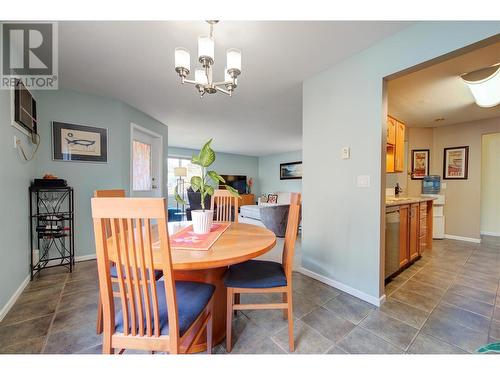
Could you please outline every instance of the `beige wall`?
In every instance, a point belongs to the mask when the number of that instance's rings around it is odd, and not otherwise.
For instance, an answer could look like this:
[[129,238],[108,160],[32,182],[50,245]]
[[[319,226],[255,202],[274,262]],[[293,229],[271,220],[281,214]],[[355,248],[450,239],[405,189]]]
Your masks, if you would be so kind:
[[464,146],[469,146],[469,164],[467,180],[445,180],[447,187],[443,191],[446,196],[445,214],[446,218],[445,234],[480,239],[481,195],[481,143],[483,134],[500,132],[500,118],[494,118],[485,120],[435,128],[433,144],[434,157],[431,161],[432,173],[442,174],[443,162],[443,149],[447,147]]
[[482,140],[481,189],[481,223],[480,228],[482,233],[487,234],[491,234],[500,236],[500,133],[489,134],[483,135]]
[[[430,168],[432,168],[432,162],[434,157],[433,146],[433,128],[407,128],[409,145],[408,157],[408,172],[411,172],[411,150],[426,149],[430,149],[430,159],[431,163]],[[418,196],[421,194],[422,180],[412,180],[409,175],[407,175],[408,181],[408,196]],[[438,174],[434,171],[430,170],[430,174]]]
[[[449,235],[479,239],[481,228],[481,151],[482,135],[500,132],[500,117],[496,118],[433,128],[407,128],[409,144],[408,158],[411,158],[411,149],[430,149],[430,173],[442,176],[443,168],[443,159],[444,147],[469,146],[469,167],[467,180],[441,180],[447,185],[441,192],[446,196],[445,215],[445,233]],[[420,195],[421,190],[421,181],[408,179],[408,196]],[[492,187],[497,193],[500,185],[497,172],[496,186]],[[410,163],[408,169],[412,167]]]

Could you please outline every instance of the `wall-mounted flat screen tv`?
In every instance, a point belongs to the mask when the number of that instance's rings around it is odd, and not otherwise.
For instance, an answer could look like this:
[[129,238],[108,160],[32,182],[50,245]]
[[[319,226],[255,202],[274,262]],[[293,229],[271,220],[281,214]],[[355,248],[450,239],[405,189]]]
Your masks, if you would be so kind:
[[31,93],[24,85],[21,80],[17,80],[14,91],[14,123],[32,137],[33,142],[36,142],[37,126],[37,119],[36,102]]
[[[244,194],[246,193],[247,185],[247,177],[243,175],[221,175],[224,179],[226,183],[226,185],[228,185],[232,187],[237,190],[240,194]],[[220,190],[226,188],[222,185],[219,186]]]

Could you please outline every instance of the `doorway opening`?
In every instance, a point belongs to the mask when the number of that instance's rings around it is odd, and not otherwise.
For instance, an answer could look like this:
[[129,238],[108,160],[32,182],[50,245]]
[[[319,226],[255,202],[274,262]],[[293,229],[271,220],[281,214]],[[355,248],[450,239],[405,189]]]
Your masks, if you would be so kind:
[[[492,135],[500,132],[500,103],[484,107],[479,101],[465,78],[483,71],[496,71],[500,63],[500,36],[491,38],[385,78],[385,92],[387,115],[383,127],[387,140],[382,152],[386,162],[382,168],[386,216],[382,223],[382,232],[385,238],[381,256],[381,287],[386,296],[392,296],[410,279],[437,287],[450,286],[451,281],[466,264],[468,257],[474,255],[486,235],[500,235],[500,229],[492,229],[499,220],[500,201],[498,197],[500,152],[500,137]],[[416,285],[406,285],[414,294]],[[425,203],[423,199],[432,199],[432,203]],[[493,206],[494,213],[486,208]],[[491,75],[480,79],[489,80]],[[494,226],[488,228],[486,222]],[[405,298],[401,292],[399,298]]]
[[483,236],[489,236],[500,237],[500,132],[496,133],[485,134],[482,136],[481,159],[481,207],[480,234]]

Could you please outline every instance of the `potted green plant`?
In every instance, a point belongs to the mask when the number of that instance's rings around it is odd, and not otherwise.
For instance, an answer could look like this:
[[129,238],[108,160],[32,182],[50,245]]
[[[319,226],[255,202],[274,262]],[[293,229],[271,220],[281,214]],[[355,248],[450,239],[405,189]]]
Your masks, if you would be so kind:
[[[222,183],[229,192],[234,196],[240,198],[238,191],[232,187],[225,184],[225,180],[214,170],[207,170],[213,164],[216,159],[216,153],[210,148],[212,140],[207,141],[198,154],[192,156],[191,163],[201,166],[201,175],[192,177],[190,181],[191,188],[195,192],[199,192],[201,196],[201,210],[195,210],[191,211],[193,226],[193,231],[198,234],[204,234],[209,233],[213,220],[213,210],[206,209],[205,204],[205,199],[207,195],[211,196],[215,193],[215,188]],[[177,202],[184,205],[189,204],[181,198],[178,192],[178,186],[175,187],[175,198]]]

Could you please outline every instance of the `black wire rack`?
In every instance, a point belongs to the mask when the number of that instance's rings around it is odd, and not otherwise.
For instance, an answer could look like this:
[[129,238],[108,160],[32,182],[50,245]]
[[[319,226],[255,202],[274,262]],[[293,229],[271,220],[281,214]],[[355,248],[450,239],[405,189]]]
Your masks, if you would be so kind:
[[72,187],[61,187],[53,188],[32,186],[29,188],[30,210],[30,236],[31,240],[30,253],[30,273],[31,281],[43,269],[61,266],[65,267],[72,273],[75,261],[74,258],[74,200]]

